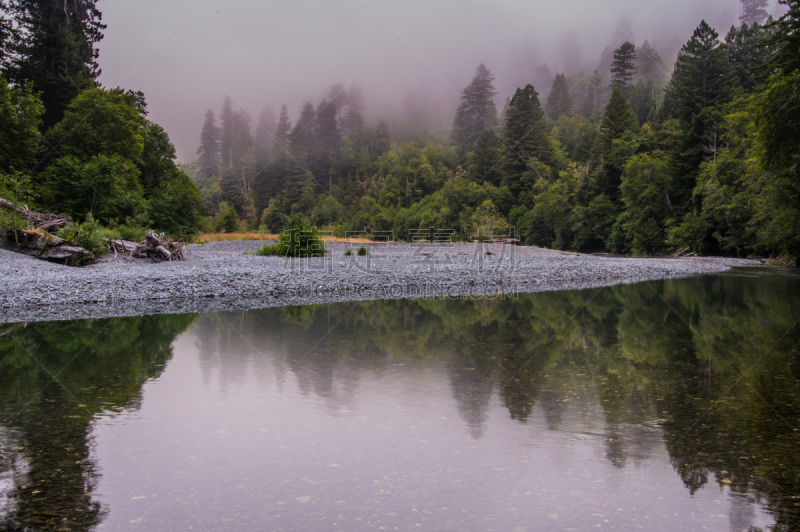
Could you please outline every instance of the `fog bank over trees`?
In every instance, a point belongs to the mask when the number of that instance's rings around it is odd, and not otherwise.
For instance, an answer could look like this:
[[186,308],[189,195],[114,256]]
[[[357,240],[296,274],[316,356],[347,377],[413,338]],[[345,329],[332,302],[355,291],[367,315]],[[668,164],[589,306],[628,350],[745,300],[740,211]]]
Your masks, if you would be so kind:
[[[724,31],[739,21],[742,5],[736,0],[638,2],[631,0],[614,0],[546,2],[423,0],[395,1],[373,0],[246,2],[242,0],[200,2],[193,0],[120,2],[98,1],[108,31],[100,46],[101,84],[137,90],[147,93],[151,118],[165,127],[176,145],[179,161],[194,160],[205,111],[230,97],[236,110],[241,106],[256,124],[266,106],[276,119],[285,103],[294,122],[306,102],[319,103],[335,83],[362,88],[365,120],[372,125],[386,119],[395,136],[447,138],[463,87],[470,82],[477,64],[484,63],[494,72],[498,109],[519,88],[531,82],[545,98],[557,72],[587,83],[595,69],[607,74],[614,50],[626,41],[654,44],[670,71],[678,51],[701,19]],[[769,13],[779,12],[776,0],[770,0]]]

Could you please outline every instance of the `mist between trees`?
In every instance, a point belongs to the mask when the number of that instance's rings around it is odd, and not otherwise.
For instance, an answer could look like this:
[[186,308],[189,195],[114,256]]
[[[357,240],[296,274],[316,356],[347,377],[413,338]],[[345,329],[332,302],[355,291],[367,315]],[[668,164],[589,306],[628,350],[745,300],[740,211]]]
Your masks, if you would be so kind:
[[149,120],[143,94],[97,87],[97,44],[104,28],[93,0],[70,4],[71,16],[42,15],[48,1],[13,0],[4,8],[3,38],[2,129],[5,136],[0,155],[3,197],[66,213],[81,221],[90,213],[100,223],[133,235],[146,226],[186,237],[201,231],[276,233],[283,229],[285,217],[301,214],[321,229],[343,237],[347,231],[393,231],[397,240],[409,239],[411,229],[435,227],[455,230],[455,239],[467,240],[485,226],[514,231],[524,244],[577,251],[646,254],[681,252],[773,256],[795,261],[800,254],[800,187],[797,178],[800,73],[798,69],[799,0],[780,0],[787,12],[776,21],[767,16],[765,0],[742,0],[741,24],[725,30],[701,21],[670,67],[652,43],[622,42],[595,72],[550,72],[546,65],[518,77],[531,79],[506,100],[498,102],[491,65],[479,65],[471,82],[464,88],[449,133],[439,134],[422,113],[410,112],[404,120],[366,121],[365,96],[357,85],[333,84],[324,99],[296,110],[265,108],[255,121],[229,99],[206,113],[196,160],[178,168],[167,132]]

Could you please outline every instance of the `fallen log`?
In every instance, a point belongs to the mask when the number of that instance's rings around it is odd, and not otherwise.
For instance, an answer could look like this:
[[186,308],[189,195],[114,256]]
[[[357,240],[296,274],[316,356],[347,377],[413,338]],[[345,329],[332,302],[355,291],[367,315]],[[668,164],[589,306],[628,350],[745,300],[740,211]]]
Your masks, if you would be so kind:
[[76,264],[89,255],[88,251],[79,245],[72,243],[39,229],[32,229],[18,232],[14,240],[16,244],[15,251],[30,255],[45,260],[54,261],[70,265]]
[[53,234],[73,222],[69,216],[61,214],[59,215],[47,213],[40,213],[29,210],[27,207],[20,207],[7,200],[0,198],[0,208],[19,214],[27,223],[29,227],[33,227],[41,229]]
[[155,262],[170,261],[181,261],[186,260],[187,256],[185,245],[182,239],[175,242],[170,239],[165,237],[163,233],[157,234],[152,230],[147,230],[145,240],[136,245],[130,253],[132,257],[145,258],[149,258]]

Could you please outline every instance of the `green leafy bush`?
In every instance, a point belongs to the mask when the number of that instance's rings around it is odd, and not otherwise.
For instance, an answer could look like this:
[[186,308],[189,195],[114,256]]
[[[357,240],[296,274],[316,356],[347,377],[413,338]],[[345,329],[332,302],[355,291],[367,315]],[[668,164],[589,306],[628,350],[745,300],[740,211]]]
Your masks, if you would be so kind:
[[95,259],[95,258],[108,252],[108,242],[104,239],[108,230],[104,229],[93,217],[90,212],[83,223],[74,223],[65,227],[58,232],[57,236],[69,242],[75,243],[87,250],[90,254],[81,261],[85,263]]
[[352,256],[352,251],[351,249],[347,249],[349,250],[345,251],[344,255],[347,256]]
[[267,256],[304,257],[317,257],[327,255],[327,248],[325,242],[321,239],[317,228],[311,225],[310,220],[300,213],[284,218],[284,229],[280,237],[280,242],[276,244],[266,244],[257,251],[258,255]]
[[233,206],[229,205],[227,202],[223,202],[220,206],[219,213],[214,217],[213,226],[216,232],[233,233],[237,231],[239,227],[239,223],[236,211]]
[[364,256],[368,255],[368,249],[367,247],[362,245],[358,248],[357,253],[358,256]]

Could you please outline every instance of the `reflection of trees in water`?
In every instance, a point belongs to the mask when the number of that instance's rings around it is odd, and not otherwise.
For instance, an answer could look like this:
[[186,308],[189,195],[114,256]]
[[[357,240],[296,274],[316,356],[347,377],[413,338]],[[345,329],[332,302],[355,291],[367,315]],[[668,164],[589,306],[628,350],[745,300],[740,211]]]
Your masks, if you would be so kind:
[[454,398],[461,418],[467,425],[473,438],[478,440],[485,432],[488,420],[488,408],[495,382],[494,376],[485,374],[478,370],[468,357],[459,353],[452,357],[448,365],[448,372]]
[[[783,336],[800,314],[800,300],[786,295],[797,292],[798,282],[768,283],[723,277],[675,280],[609,288],[598,291],[540,293],[509,300],[450,301],[446,300],[383,301],[203,315],[194,329],[205,383],[215,379],[223,391],[254,375],[262,387],[279,386],[288,372],[301,393],[322,399],[332,413],[355,408],[359,381],[366,374],[384,377],[393,363],[445,359],[455,405],[475,439],[486,432],[490,401],[496,390],[510,417],[524,424],[538,407],[550,430],[604,432],[607,459],[617,467],[644,463],[663,440],[676,471],[692,494],[713,481],[738,493],[731,510],[731,530],[745,529],[753,519],[750,503],[758,497],[774,515],[780,530],[800,530],[795,496],[800,496],[800,432],[800,360],[798,328]],[[188,323],[175,319],[112,320],[107,332],[97,322],[17,328],[0,338],[3,372],[0,393],[5,405],[22,405],[44,386],[51,402],[40,396],[25,414],[12,419],[13,409],[6,408],[5,445],[25,448],[2,458],[3,468],[20,470],[14,494],[17,519],[54,519],[38,512],[51,501],[85,526],[102,518],[102,510],[88,498],[69,498],[83,489],[91,494],[97,474],[89,458],[88,424],[94,414],[107,408],[104,401],[123,409],[136,405],[143,381],[159,373],[169,358],[169,342]],[[75,353],[98,332],[97,349],[85,351],[59,378],[86,408],[78,409],[32,360],[24,347],[43,353],[45,366],[57,370],[69,353]],[[49,446],[42,434],[52,434],[64,450]]]
[[3,467],[11,485],[7,498],[7,510],[0,518],[3,530],[41,530],[45,529],[88,530],[104,519],[105,511],[92,497],[100,475],[92,459],[91,423],[97,413],[138,408],[142,384],[159,375],[171,357],[171,345],[177,335],[192,323],[194,316],[166,316],[51,323],[15,327],[0,338],[0,400],[2,404],[2,424],[7,437],[3,447]]

